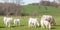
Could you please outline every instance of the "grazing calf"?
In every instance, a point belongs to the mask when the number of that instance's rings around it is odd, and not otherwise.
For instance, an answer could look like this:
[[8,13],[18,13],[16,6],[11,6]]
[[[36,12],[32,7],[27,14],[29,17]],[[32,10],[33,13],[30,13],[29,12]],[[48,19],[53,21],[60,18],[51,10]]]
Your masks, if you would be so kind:
[[55,18],[54,20],[53,16],[49,15],[44,15],[43,14],[42,19],[44,19],[50,22],[51,24],[52,26],[52,24],[55,25],[56,25]]
[[14,20],[14,25],[20,25],[20,19],[16,18]]
[[[47,29],[51,29],[51,25],[50,22],[47,21],[48,21],[43,19],[43,20],[42,19],[40,23],[41,23],[41,28],[45,28],[46,27]],[[44,20],[44,21],[43,20]]]
[[10,23],[12,19],[11,17],[4,17],[4,24],[8,27],[10,27]]
[[50,15],[44,15],[41,17],[41,21],[40,24],[41,22],[41,27],[45,28],[43,27],[46,26],[46,28],[52,29],[51,28],[52,23],[54,25],[56,25],[54,18]]
[[29,28],[30,26],[34,26],[36,29],[36,26],[39,26],[39,24],[37,20],[37,18],[29,18],[28,24]]

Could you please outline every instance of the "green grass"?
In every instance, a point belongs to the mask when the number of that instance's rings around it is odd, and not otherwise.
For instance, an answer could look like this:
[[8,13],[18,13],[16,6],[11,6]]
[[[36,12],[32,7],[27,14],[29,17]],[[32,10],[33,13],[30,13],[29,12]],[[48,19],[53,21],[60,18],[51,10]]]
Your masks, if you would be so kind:
[[[39,9],[39,6],[33,5],[26,5],[28,6],[23,6],[24,12],[22,12],[26,15],[30,15],[29,14],[34,12],[39,14],[40,15],[46,14],[55,15],[60,15],[60,8],[58,8],[50,6],[41,6]],[[44,8],[47,7],[47,10]]]
[[[41,15],[46,14],[47,13],[47,14],[51,15],[55,18],[57,25],[56,26],[52,26],[52,29],[50,30],[60,30],[60,9],[55,7],[49,6],[47,6],[47,10],[48,9],[46,13],[46,11],[46,9],[44,7],[40,7],[40,10],[38,6],[29,5],[22,7],[24,8],[24,12],[22,12],[26,15],[30,15],[29,14],[34,12],[35,10],[40,16],[37,17],[39,18],[38,21],[40,22]],[[11,23],[11,27],[10,28],[6,27],[5,26],[3,22],[3,16],[0,16],[0,30],[41,30],[41,27],[33,28],[35,27],[28,28],[28,19],[30,18],[26,17],[27,18],[21,17],[19,15],[20,20],[21,19],[20,21],[20,23],[21,21],[20,26],[17,27],[13,26],[13,20]],[[13,18],[15,17],[14,15]],[[47,29],[42,29],[45,30]]]
[[[13,20],[11,23],[11,27],[10,28],[6,27],[5,26],[3,23],[3,16],[0,16],[0,30],[41,30],[41,27],[33,28],[35,27],[28,28],[28,17],[24,18],[24,17],[19,18],[21,19],[20,21],[20,23],[21,21],[20,26],[17,27],[18,26],[14,27],[16,26],[13,26]],[[54,16],[55,19],[57,24],[56,26],[52,26],[52,29],[50,30],[60,30],[60,17],[58,16]],[[40,21],[40,18],[37,20]],[[47,29],[42,29],[45,30]],[[14,18],[14,17],[13,16],[13,18]]]

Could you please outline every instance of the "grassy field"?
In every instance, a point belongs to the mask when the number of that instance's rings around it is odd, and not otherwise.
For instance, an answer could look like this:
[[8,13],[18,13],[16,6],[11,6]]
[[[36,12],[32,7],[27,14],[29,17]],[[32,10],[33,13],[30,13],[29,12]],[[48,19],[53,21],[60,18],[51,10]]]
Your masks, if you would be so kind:
[[[24,12],[22,12],[26,15],[30,15],[29,14],[34,12],[39,14],[40,15],[46,14],[55,15],[60,15],[60,8],[58,8],[50,6],[44,6],[39,8],[39,6],[33,5],[26,5],[28,6],[23,6]],[[47,10],[44,8],[47,7]]]
[[[19,19],[21,19],[20,21],[21,23],[19,27],[18,25],[18,27],[13,25],[13,20],[11,23],[11,27],[10,28],[6,27],[5,26],[3,22],[3,16],[0,16],[0,30],[41,30],[41,27],[33,28],[35,27],[28,28],[28,18],[30,17],[24,17],[26,18],[22,17]],[[50,30],[60,30],[60,17],[58,16],[54,16],[55,19],[57,24],[56,26],[52,26],[52,29]],[[40,16],[38,20],[39,22],[40,20]],[[42,29],[45,30],[47,29]],[[13,16],[13,18],[14,18],[14,17]]]
[[[25,17],[20,17],[19,15],[20,20],[21,19],[20,21],[20,23],[21,21],[20,26],[17,27],[13,25],[13,20],[11,23],[11,27],[10,28],[6,27],[5,26],[3,22],[3,16],[0,16],[0,30],[41,30],[41,27],[33,28],[35,27],[28,28],[28,22],[29,16],[24,18]],[[56,26],[52,26],[52,29],[50,30],[60,30],[60,9],[55,7],[47,6],[48,10],[47,9],[47,14],[51,15],[55,18],[57,25]],[[40,8],[39,10],[38,6],[28,5],[23,7],[24,9],[24,14],[28,15],[26,14],[30,15],[28,14],[34,12],[32,11],[37,11],[38,12],[40,16],[36,16],[38,17],[38,21],[40,22],[41,15],[45,14],[46,13],[46,9],[44,7],[40,7]],[[16,16],[11,16],[14,18]],[[47,29],[42,29],[45,30]]]

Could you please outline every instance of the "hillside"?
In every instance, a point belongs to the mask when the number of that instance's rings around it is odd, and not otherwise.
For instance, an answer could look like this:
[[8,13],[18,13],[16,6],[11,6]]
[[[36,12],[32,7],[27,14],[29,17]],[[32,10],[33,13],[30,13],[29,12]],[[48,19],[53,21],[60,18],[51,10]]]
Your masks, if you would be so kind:
[[46,7],[41,7],[39,9],[39,6],[34,5],[36,6],[32,5],[26,5],[28,6],[23,6],[24,12],[22,12],[26,15],[34,14],[33,13],[33,12],[39,15],[47,14],[54,15],[60,15],[60,9],[55,7],[49,6],[45,6],[47,7],[47,11],[45,8]]
[[[22,6],[19,5],[18,6],[16,4],[12,4],[12,3],[3,3],[4,4],[0,3],[0,15],[16,15],[17,14],[17,15],[22,15],[22,16],[29,16],[29,15],[33,15],[34,16],[35,15],[36,16],[37,15],[38,16],[38,15],[43,15],[43,14],[57,15],[57,16],[60,15],[60,9],[53,6],[40,6],[40,7],[36,5],[25,5],[25,6],[23,6],[23,10],[22,10]],[[45,7],[47,7],[47,11]],[[17,12],[18,11],[18,12]],[[16,12],[17,12],[17,13]]]

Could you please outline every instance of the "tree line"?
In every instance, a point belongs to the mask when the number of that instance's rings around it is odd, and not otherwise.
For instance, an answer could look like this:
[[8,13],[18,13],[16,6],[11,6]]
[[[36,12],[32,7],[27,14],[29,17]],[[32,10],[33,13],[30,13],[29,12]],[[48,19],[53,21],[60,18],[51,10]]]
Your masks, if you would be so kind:
[[[0,3],[0,15],[19,15],[24,16],[23,10],[24,12],[24,10],[22,6],[18,4],[18,5],[14,3]],[[32,5],[43,6],[50,6],[59,7],[60,5],[60,4],[59,4],[55,2],[43,1],[39,2],[41,3],[32,3]],[[39,14],[37,12],[33,12],[32,15],[34,15]]]
[[[13,3],[0,3],[0,15],[21,15],[22,11],[22,9],[20,5],[17,5]],[[18,12],[17,13],[17,11],[18,11]]]

